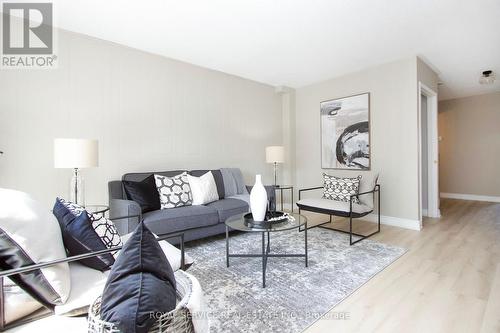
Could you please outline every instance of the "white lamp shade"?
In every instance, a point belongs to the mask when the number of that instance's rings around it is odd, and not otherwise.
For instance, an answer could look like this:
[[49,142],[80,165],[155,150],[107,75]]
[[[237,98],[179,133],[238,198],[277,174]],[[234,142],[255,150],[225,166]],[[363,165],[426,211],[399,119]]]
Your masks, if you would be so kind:
[[98,141],[90,139],[76,139],[58,138],[54,140],[54,168],[81,168],[98,167]]
[[284,155],[284,147],[282,146],[268,146],[270,147],[266,147],[266,162],[269,163],[283,163],[285,162]]

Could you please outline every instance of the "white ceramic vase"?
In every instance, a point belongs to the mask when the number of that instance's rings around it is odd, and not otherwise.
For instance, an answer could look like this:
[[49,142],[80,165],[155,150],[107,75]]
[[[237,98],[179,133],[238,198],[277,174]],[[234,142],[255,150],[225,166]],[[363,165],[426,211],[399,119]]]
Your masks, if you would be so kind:
[[254,185],[252,188],[250,195],[250,207],[254,222],[255,221],[259,222],[265,220],[265,216],[267,209],[267,193],[265,188],[263,184],[262,185],[261,175],[256,175],[256,180]]

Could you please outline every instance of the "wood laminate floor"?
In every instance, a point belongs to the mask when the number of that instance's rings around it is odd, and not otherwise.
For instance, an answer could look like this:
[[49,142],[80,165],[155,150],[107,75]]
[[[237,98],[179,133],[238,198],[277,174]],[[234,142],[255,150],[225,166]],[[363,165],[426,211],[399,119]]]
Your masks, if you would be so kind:
[[[330,311],[329,317],[334,318],[343,313],[349,317],[345,320],[320,319],[304,332],[309,333],[334,332],[500,332],[500,204],[446,199],[441,202],[442,219],[424,219],[424,228],[420,232],[382,225],[382,232],[372,237],[373,240],[406,248],[408,252]],[[366,228],[373,228],[373,224],[365,222],[356,223],[356,230],[361,231]],[[320,217],[307,214],[312,221],[318,221]],[[336,227],[346,222],[338,221]]]

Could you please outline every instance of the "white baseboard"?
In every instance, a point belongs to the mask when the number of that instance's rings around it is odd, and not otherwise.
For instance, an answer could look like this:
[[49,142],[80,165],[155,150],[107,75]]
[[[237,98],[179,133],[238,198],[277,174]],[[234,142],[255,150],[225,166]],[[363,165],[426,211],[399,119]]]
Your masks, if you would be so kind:
[[[417,220],[387,216],[381,215],[381,224],[399,227],[412,230],[420,231],[422,228],[421,222]],[[372,213],[362,218],[360,218],[370,222],[377,223],[378,221],[378,214]]]
[[422,216],[424,217],[437,218],[441,218],[441,216],[440,209],[437,210],[437,215],[435,216],[429,216],[428,211],[428,209],[422,209]]
[[449,193],[445,193],[443,192],[439,194],[441,198],[447,198],[464,200],[477,201],[493,202],[500,203],[500,196],[491,196],[475,195],[471,194]]

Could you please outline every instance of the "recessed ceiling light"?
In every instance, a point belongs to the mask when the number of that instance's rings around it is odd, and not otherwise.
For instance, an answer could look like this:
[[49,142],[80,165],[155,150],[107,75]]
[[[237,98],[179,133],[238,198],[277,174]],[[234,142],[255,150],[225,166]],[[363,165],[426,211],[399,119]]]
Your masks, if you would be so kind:
[[483,71],[481,76],[479,80],[479,83],[485,85],[489,85],[494,83],[496,77],[492,70],[485,70],[487,71]]

